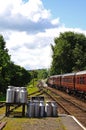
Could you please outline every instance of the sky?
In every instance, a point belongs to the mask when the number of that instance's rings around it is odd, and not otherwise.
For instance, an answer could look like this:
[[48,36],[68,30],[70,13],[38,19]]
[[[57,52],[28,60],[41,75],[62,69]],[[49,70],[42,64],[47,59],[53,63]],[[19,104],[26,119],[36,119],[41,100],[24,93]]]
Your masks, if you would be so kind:
[[11,61],[12,61],[16,64],[21,66],[28,70],[47,68],[51,67],[52,59],[52,52],[50,44],[54,44],[54,38],[59,36],[61,32],[63,33],[67,31],[71,31],[79,33],[84,33],[82,34],[86,35],[86,13],[85,15],[86,9],[86,0],[58,0],[0,0],[0,33],[4,38],[6,43],[6,47],[9,51],[8,52],[11,56]]

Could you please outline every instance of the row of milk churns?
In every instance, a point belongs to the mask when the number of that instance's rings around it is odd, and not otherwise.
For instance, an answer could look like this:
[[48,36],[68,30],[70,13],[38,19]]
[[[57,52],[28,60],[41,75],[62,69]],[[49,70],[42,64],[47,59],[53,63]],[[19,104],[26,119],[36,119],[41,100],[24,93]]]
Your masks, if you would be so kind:
[[56,117],[57,115],[57,106],[56,102],[52,101],[53,102],[48,102],[44,103],[44,101],[39,101],[41,102],[37,101],[30,101],[27,105],[27,116],[30,117]]
[[7,92],[6,95],[6,102],[9,103],[27,103],[27,93],[28,95],[26,87],[20,87],[8,86]]

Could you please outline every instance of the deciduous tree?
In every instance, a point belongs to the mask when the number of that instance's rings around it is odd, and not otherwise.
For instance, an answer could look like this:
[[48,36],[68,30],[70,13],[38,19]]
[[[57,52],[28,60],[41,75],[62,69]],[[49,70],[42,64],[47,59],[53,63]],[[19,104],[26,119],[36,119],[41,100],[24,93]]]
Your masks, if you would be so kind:
[[82,70],[86,69],[86,36],[83,34],[71,32],[64,32],[66,33],[61,33],[60,36],[55,38],[54,41],[55,45],[51,45],[52,51],[53,53],[52,58],[51,73],[52,74],[71,73],[69,72]]

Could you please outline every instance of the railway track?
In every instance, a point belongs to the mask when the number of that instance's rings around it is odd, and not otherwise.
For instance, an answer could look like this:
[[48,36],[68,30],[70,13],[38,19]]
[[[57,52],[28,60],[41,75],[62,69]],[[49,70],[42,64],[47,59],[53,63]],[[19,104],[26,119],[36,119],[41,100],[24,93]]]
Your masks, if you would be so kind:
[[47,90],[45,89],[43,89],[44,92],[49,95],[52,99],[56,101],[59,106],[64,110],[66,114],[74,116],[86,127],[86,109],[81,107],[80,106],[80,105],[71,100],[69,100],[60,95],[57,96],[57,93],[52,91],[53,90],[51,90],[47,88]]
[[56,101],[56,103],[60,106],[60,110],[62,107],[63,111],[62,113],[71,115],[71,113],[67,110],[69,109],[67,109],[58,101],[59,97],[57,96],[55,96],[55,94],[51,92],[47,91],[44,89],[43,88],[43,92],[47,95],[54,101]]
[[[71,101],[71,98],[68,98],[68,99],[61,95],[62,94],[57,93],[57,91],[51,88],[47,88],[53,92],[51,93],[55,93],[54,94],[59,96],[60,97],[64,100],[65,100],[70,103],[74,105],[78,108],[84,112],[86,112],[86,105],[85,107],[80,104],[76,102],[77,101],[72,99]],[[85,103],[84,102],[84,104],[85,104]]]

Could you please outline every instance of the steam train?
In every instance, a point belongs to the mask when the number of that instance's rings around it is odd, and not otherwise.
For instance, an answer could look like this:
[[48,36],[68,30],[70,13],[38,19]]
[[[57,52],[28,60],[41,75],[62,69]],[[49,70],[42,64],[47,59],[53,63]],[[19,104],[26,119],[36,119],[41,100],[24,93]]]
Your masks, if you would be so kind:
[[82,71],[81,71],[74,73],[70,73],[59,75],[55,75],[48,77],[47,82],[48,86],[51,87],[61,90],[63,90],[70,94],[71,93],[73,93],[77,95],[81,95],[82,97],[86,98],[86,70]]

